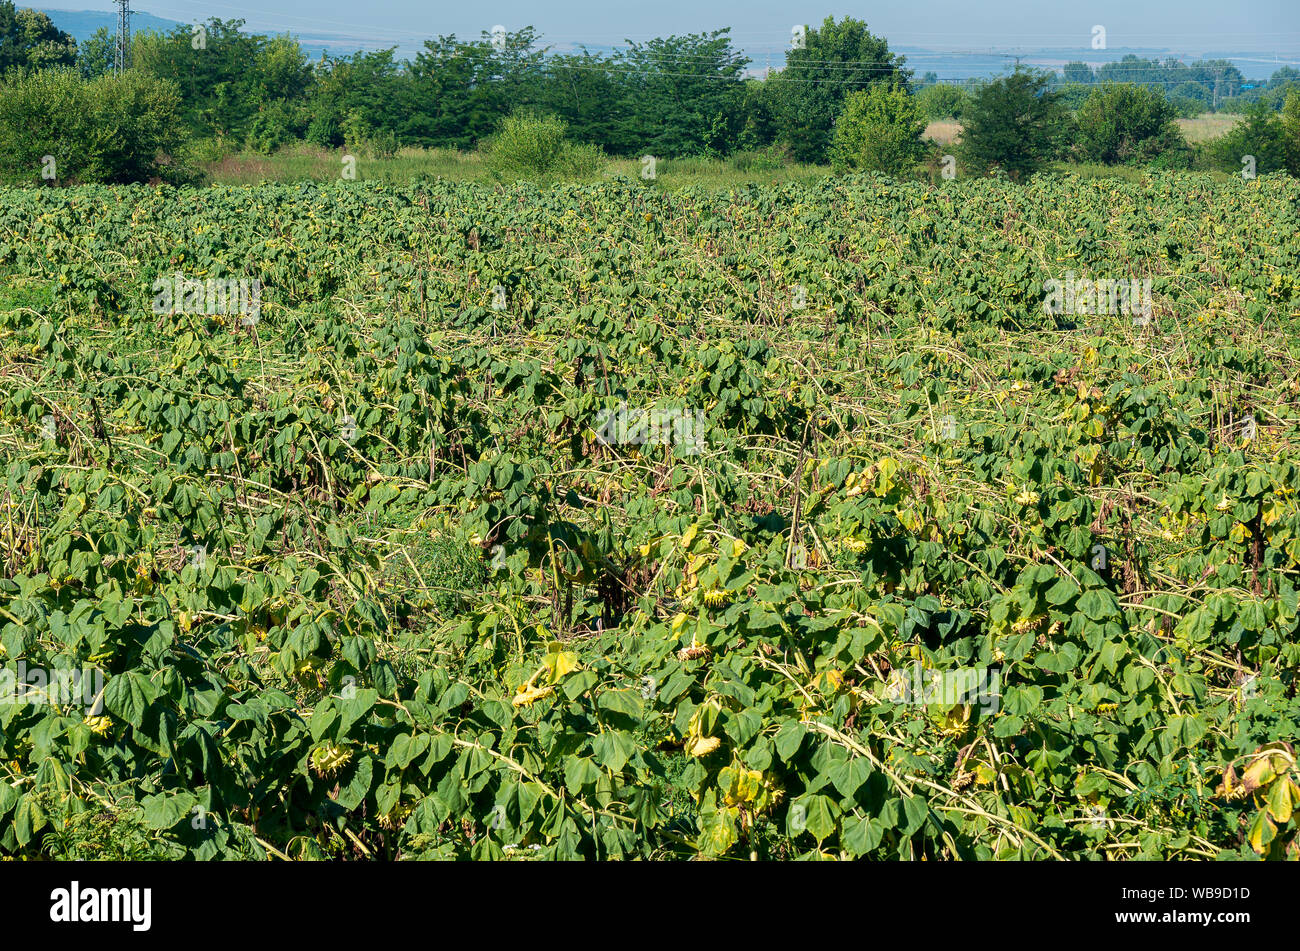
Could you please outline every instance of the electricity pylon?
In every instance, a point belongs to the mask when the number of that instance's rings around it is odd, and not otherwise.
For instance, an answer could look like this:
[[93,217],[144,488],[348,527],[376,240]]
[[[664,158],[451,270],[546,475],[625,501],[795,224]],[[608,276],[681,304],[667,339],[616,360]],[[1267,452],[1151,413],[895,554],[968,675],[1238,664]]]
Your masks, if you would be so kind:
[[118,73],[125,71],[129,66],[130,51],[129,0],[115,0],[119,10],[117,42],[115,56],[115,68]]

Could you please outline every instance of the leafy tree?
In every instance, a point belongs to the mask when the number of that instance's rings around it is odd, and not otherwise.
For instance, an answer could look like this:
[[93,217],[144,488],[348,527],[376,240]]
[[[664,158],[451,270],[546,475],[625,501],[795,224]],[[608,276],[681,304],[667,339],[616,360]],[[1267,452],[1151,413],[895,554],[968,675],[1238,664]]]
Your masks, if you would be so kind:
[[30,9],[16,9],[11,0],[0,0],[0,76],[14,69],[43,69],[70,66],[76,62],[76,42],[71,36],[55,27],[46,13]]
[[1001,168],[1014,180],[1021,180],[1039,169],[1051,159],[1056,143],[1057,132],[1064,122],[1064,114],[1057,95],[1046,89],[1052,74],[1018,69],[1010,75],[999,78],[980,89],[973,98],[964,126],[963,148],[967,162],[977,169]]
[[271,154],[294,138],[295,130],[299,124],[299,116],[291,104],[283,101],[275,101],[268,104],[253,117],[248,128],[246,143],[250,149],[265,154]]
[[828,16],[820,28],[808,28],[804,48],[787,51],[785,68],[770,80],[773,110],[779,135],[799,162],[825,162],[834,136],[834,124],[847,95],[875,83],[908,87],[912,72],[904,68],[905,58],[889,51],[888,42],[869,33],[866,22],[848,17],[839,22]]
[[1079,61],[1074,61],[1065,64],[1062,71],[1063,81],[1068,84],[1092,84],[1095,80],[1093,69],[1089,64]]
[[194,132],[243,138],[255,116],[271,103],[299,99],[312,81],[311,69],[297,42],[287,36],[273,38],[240,32],[244,21],[211,18],[205,25],[201,44],[197,44],[193,28],[184,24],[165,34],[145,30],[133,37],[132,65],[158,78],[172,82],[181,90],[183,120]]
[[1209,108],[1209,103],[1212,97],[1211,91],[1199,82],[1186,82],[1171,88],[1166,94],[1180,117],[1191,118],[1206,112]]
[[86,79],[93,79],[113,71],[115,65],[116,35],[106,27],[100,27],[88,39],[81,43],[77,51],[77,68]]
[[741,150],[753,150],[772,146],[778,138],[777,120],[772,107],[774,102],[768,91],[766,82],[755,79],[748,79],[745,84],[745,93],[742,107],[743,123],[737,135],[737,147]]
[[466,149],[490,135],[502,118],[518,107],[537,104],[545,50],[538,47],[538,34],[531,26],[508,34],[494,44],[486,31],[476,41],[458,41],[454,34],[427,41],[407,71],[410,80],[389,103],[404,106],[399,132],[403,140],[426,146],[445,146]]
[[940,83],[923,88],[915,97],[923,115],[930,120],[961,119],[970,101],[970,97],[959,85]]
[[1119,60],[1103,64],[1094,69],[1081,62],[1067,63],[1062,72],[1066,84],[1125,83],[1148,87],[1174,97],[1170,90],[1177,90],[1178,99],[1194,98],[1202,102],[1205,108],[1223,108],[1242,93],[1245,82],[1239,70],[1228,60],[1204,60],[1187,64],[1173,57],[1164,60],[1148,59],[1129,54]]
[[743,122],[741,106],[745,97],[743,71],[750,61],[732,47],[728,28],[707,33],[653,39],[645,43],[632,43],[615,61],[616,72],[627,85],[628,121],[623,153],[669,155],[721,154],[729,151]]
[[408,70],[411,77],[412,91],[421,105],[407,117],[403,127],[404,139],[423,146],[443,146],[464,149],[471,148],[477,139],[490,133],[498,114],[498,106],[487,81],[492,50],[487,42],[459,42],[453,34],[426,41]]
[[1279,68],[1273,73],[1268,82],[1269,88],[1273,88],[1288,87],[1294,84],[1300,85],[1300,70],[1289,66],[1285,66]]
[[309,89],[313,80],[313,70],[297,40],[287,34],[263,39],[255,65],[248,78],[252,93],[259,102],[288,101],[300,99]]
[[1081,108],[1096,87],[1096,84],[1068,83],[1063,83],[1054,88],[1060,104],[1067,112],[1074,112]]
[[1130,84],[1105,84],[1095,87],[1077,114],[1078,148],[1082,158],[1107,164],[1116,164],[1151,160],[1163,154],[1169,162],[1186,165],[1191,151],[1174,121],[1176,110],[1162,94],[1149,88]]
[[1227,60],[1208,60],[1194,62],[1188,71],[1194,74],[1192,78],[1211,90],[1211,108],[1219,109],[1224,100],[1239,95],[1244,79],[1237,67]]
[[179,156],[186,143],[186,133],[179,119],[180,95],[175,85],[134,70],[87,80],[71,68],[40,71],[15,77],[0,87],[0,177],[9,182],[43,183],[47,155],[54,158],[53,170],[59,183],[131,183],[157,179],[179,181],[190,176]]
[[545,63],[545,74],[539,86],[539,106],[565,120],[573,139],[592,143],[615,154],[629,154],[635,147],[632,116],[636,108],[632,100],[633,91],[625,76],[609,58],[584,49],[580,53],[550,56]]
[[877,171],[898,175],[911,170],[924,155],[925,147],[919,139],[925,125],[918,102],[900,87],[874,84],[869,89],[850,94],[837,123],[831,154],[832,164],[836,171],[857,170]]
[[404,138],[401,134],[411,100],[411,80],[395,59],[395,47],[386,50],[358,52],[350,56],[329,59],[316,67],[315,80],[304,110],[311,128],[330,128],[336,145],[346,139],[348,144],[367,147],[378,142],[377,135],[394,141]]

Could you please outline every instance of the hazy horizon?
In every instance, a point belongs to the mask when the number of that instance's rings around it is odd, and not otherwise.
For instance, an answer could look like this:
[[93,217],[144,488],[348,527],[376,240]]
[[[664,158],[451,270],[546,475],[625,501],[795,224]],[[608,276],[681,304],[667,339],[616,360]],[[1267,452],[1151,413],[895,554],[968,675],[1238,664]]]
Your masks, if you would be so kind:
[[[1102,0],[1083,7],[1073,3],[1046,4],[1029,0],[994,0],[976,6],[962,0],[931,0],[922,7],[870,10],[867,5],[725,0],[704,4],[665,0],[650,6],[617,6],[580,0],[545,8],[515,0],[503,0],[483,8],[446,4],[431,7],[408,0],[373,0],[361,11],[348,0],[319,0],[311,5],[275,0],[255,6],[175,0],[143,1],[137,11],[182,22],[243,18],[251,31],[341,35],[360,41],[414,48],[425,39],[447,33],[470,39],[500,23],[511,30],[532,24],[554,45],[618,46],[627,41],[730,27],[736,46],[756,54],[785,49],[794,23],[819,24],[827,15],[859,17],[894,46],[949,50],[1071,50],[1092,54],[1093,27],[1105,26],[1108,49],[1160,49],[1192,56],[1215,51],[1252,52],[1289,60],[1300,59],[1300,6],[1292,0],[1265,0],[1234,8],[1209,0],[1152,0],[1142,3]],[[58,0],[31,5],[44,10],[114,12],[112,0]]]

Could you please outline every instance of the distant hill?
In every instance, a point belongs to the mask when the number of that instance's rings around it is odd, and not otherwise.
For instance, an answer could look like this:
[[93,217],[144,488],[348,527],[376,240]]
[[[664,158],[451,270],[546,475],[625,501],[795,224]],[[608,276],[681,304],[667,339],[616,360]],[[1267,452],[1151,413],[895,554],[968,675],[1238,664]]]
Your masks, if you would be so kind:
[[[56,27],[68,33],[79,43],[93,35],[99,28],[104,27],[115,33],[117,29],[117,13],[110,11],[79,11],[43,9]],[[359,50],[385,48],[382,44],[360,41],[336,34],[294,33],[308,58],[317,58],[324,52],[332,56],[348,55]],[[154,31],[165,33],[190,24],[133,10],[131,18],[131,32]],[[246,26],[245,32],[273,32],[269,31],[255,31]],[[399,56],[405,53],[399,49]]]
[[[56,27],[68,33],[79,43],[93,35],[99,28],[104,27],[115,33],[117,28],[117,12],[99,11],[75,11],[46,9],[44,10]],[[133,11],[130,28],[134,31],[142,30],[169,31],[181,24],[176,21],[155,16],[148,13]]]

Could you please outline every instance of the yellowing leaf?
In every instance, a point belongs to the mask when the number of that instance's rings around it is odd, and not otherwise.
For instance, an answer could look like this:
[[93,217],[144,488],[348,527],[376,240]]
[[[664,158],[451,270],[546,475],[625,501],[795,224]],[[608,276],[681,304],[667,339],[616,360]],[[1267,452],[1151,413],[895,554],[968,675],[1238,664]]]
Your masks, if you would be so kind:
[[1247,836],[1247,840],[1254,851],[1259,854],[1263,854],[1276,835],[1276,827],[1265,812],[1261,810],[1256,815]]
[[578,669],[579,665],[578,656],[574,651],[550,651],[543,660],[548,672],[548,681],[553,684],[571,671]]
[[1242,776],[1242,783],[1247,792],[1252,792],[1262,787],[1266,786],[1277,777],[1269,756],[1261,756],[1255,760]]
[[706,855],[721,855],[737,842],[739,837],[731,810],[723,808],[701,817],[700,822],[701,831],[697,841],[698,848]]
[[1289,781],[1280,781],[1273,783],[1268,800],[1268,811],[1272,818],[1281,824],[1289,823],[1293,810],[1293,805]]
[[698,532],[698,524],[691,524],[681,538],[681,545],[684,550],[689,549]]

